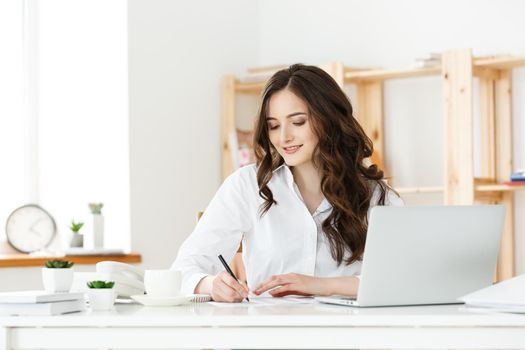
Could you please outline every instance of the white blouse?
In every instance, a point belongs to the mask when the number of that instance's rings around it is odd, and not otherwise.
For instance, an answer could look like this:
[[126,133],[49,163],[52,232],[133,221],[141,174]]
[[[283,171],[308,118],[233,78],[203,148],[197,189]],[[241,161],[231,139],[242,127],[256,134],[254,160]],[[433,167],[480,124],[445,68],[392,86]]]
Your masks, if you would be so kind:
[[[289,273],[295,273],[323,277],[360,275],[361,262],[357,261],[349,265],[344,264],[338,265],[331,255],[329,243],[320,226],[330,213],[332,208],[325,198],[315,212],[311,214],[304,203],[289,167],[283,165],[275,170],[268,186],[278,204],[274,204],[265,215],[259,218],[259,208],[264,201],[259,195],[255,165],[249,165],[238,170],[226,179],[213,198],[192,233],[181,246],[178,255],[171,268],[182,271],[182,293],[191,294],[201,279],[208,275],[215,275],[224,270],[217,256],[221,253],[226,261],[231,261],[241,241],[243,245],[242,254],[247,276],[248,287],[253,288],[273,275]],[[402,200],[390,190],[387,194],[385,205],[403,205]],[[371,207],[377,204],[381,190],[376,187],[371,202]],[[349,250],[344,257],[351,255]]]

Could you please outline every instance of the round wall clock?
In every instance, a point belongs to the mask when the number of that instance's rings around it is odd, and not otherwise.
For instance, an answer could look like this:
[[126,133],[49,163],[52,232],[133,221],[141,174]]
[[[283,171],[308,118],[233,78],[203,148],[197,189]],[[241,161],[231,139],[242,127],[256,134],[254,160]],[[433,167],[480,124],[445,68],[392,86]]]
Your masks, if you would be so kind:
[[18,208],[13,211],[8,218],[6,224],[6,233],[7,239],[10,245],[17,250],[24,253],[30,253],[45,248],[53,239],[56,233],[56,223],[52,216],[45,210],[39,206],[34,204],[29,204]]

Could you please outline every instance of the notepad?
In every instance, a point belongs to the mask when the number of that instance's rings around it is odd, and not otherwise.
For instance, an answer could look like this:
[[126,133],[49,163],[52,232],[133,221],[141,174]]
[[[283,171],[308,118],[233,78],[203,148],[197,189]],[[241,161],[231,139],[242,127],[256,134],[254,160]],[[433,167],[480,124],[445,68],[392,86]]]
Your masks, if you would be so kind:
[[19,315],[23,316],[34,315],[57,315],[67,313],[83,311],[85,306],[85,302],[84,299],[73,300],[53,302],[31,303],[0,303],[0,315]]
[[61,301],[66,301],[84,299],[84,293],[78,292],[60,292],[49,292],[42,290],[27,290],[29,291],[24,291],[4,292],[0,293],[0,303],[41,303]]
[[464,301],[467,306],[483,307],[488,308],[494,308],[502,311],[509,312],[525,313],[525,274],[512,278],[482,289],[459,298],[459,300]]

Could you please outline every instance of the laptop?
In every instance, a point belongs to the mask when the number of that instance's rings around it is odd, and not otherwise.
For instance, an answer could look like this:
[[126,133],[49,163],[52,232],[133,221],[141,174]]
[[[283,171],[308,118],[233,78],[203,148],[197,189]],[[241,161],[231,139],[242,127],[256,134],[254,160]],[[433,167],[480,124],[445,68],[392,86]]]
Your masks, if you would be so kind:
[[371,209],[366,245],[364,251],[360,281],[357,298],[341,297],[315,297],[318,302],[362,307],[461,303],[457,298],[492,284],[494,276],[505,214],[505,207],[501,205],[477,205],[473,206],[434,206],[402,207],[380,206]]

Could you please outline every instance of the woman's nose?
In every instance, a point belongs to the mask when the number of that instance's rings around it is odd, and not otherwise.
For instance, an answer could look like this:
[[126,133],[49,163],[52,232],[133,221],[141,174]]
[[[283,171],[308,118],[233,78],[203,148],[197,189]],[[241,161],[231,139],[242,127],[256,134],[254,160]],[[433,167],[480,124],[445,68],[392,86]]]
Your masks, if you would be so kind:
[[287,143],[293,140],[293,136],[288,127],[283,126],[282,128],[281,126],[280,140],[283,144]]

